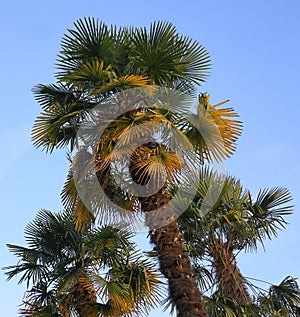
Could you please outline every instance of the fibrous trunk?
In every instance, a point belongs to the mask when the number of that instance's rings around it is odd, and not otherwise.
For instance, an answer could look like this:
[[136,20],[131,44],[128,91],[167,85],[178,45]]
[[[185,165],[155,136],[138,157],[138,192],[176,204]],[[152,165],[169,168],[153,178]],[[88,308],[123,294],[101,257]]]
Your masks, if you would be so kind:
[[75,307],[77,312],[80,317],[96,317],[98,316],[97,311],[93,308],[94,306],[97,302],[97,298],[95,293],[94,290],[88,290],[81,285],[79,281],[75,287],[74,286],[74,290],[72,293],[74,300]]
[[216,277],[218,282],[218,287],[222,294],[234,300],[239,304],[245,306],[250,304],[251,300],[245,284],[245,279],[237,266],[236,260],[234,254],[226,249],[219,246],[210,252],[213,259],[213,265],[215,269],[216,273]]
[[[185,249],[183,236],[176,221],[173,208],[168,202],[171,198],[163,190],[154,195],[141,200],[142,208],[146,215],[146,223],[150,229],[150,233],[151,243],[153,243],[157,252],[161,271],[168,280],[169,288],[169,294],[172,301],[175,305],[178,317],[208,317],[202,295],[198,288],[196,283],[193,277],[193,273],[190,261]],[[155,209],[162,207],[160,211],[157,215]]]

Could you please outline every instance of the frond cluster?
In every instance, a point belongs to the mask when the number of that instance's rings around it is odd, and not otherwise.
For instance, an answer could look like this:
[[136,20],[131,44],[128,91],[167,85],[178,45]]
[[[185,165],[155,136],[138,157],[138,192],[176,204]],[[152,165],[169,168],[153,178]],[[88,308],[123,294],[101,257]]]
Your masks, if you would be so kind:
[[25,230],[25,236],[28,246],[25,247],[9,244],[8,248],[20,259],[17,264],[5,268],[8,279],[19,276],[19,283],[26,282],[28,290],[25,295],[22,308],[19,313],[23,316],[42,316],[46,311],[55,316],[82,316],[82,314],[90,316],[130,316],[147,312],[159,302],[162,293],[160,277],[156,272],[153,264],[134,249],[135,245],[129,240],[132,235],[127,229],[109,226],[103,227],[95,227],[87,226],[80,232],[75,229],[72,212],[66,211],[56,214],[46,210],[41,210],[36,216],[34,220],[28,224]]

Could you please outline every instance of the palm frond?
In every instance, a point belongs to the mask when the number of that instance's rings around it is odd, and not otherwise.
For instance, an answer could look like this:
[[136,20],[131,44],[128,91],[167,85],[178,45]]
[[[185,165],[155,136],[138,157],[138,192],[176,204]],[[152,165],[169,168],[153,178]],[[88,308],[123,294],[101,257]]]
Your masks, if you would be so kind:
[[265,211],[266,210],[275,209],[276,207],[277,212],[281,213],[283,215],[290,214],[291,208],[293,207],[285,205],[288,203],[292,200],[291,193],[286,188],[274,187],[275,188],[261,190],[259,193],[255,203],[253,204],[261,210]]
[[56,148],[67,147],[65,146],[70,145],[72,150],[76,143],[76,134],[79,128],[81,120],[84,118],[87,109],[83,108],[79,108],[77,103],[69,104],[64,106],[57,102],[56,102],[43,111],[37,118],[32,129],[32,138],[33,144],[37,147],[41,147],[48,152],[52,152]]
[[198,256],[197,257],[198,262],[193,268],[193,272],[198,285],[202,293],[206,292],[211,289],[214,285],[214,278],[211,270],[208,269],[201,263],[203,260],[204,259]]
[[270,239],[274,236],[276,237],[278,233],[278,230],[284,229],[287,224],[287,222],[284,217],[292,213],[293,206],[288,204],[292,201],[292,197],[288,189],[276,187],[274,188],[261,190],[258,195],[256,201],[252,204],[252,199],[246,204],[246,208],[248,208],[251,216],[251,224],[256,230],[257,234],[257,238],[263,245],[263,240],[267,238]]
[[207,312],[210,317],[237,317],[239,316],[235,310],[230,303],[226,303],[226,300],[224,300],[223,296],[218,295],[214,294],[213,298],[205,297],[206,308]]
[[232,299],[217,291],[211,297],[205,296],[205,299],[207,311],[210,317],[245,317],[262,316],[266,315],[261,315],[261,311],[260,307],[259,307],[254,304],[250,303],[249,305],[245,306],[240,305]]
[[61,82],[57,82],[59,83],[46,85],[42,84],[35,86],[32,90],[34,94],[35,98],[43,109],[46,109],[53,104],[58,103],[65,105],[66,104],[70,104],[75,103],[81,93],[74,91],[71,86],[67,86]]
[[136,313],[148,313],[151,309],[156,307],[164,294],[160,278],[161,276],[156,272],[155,265],[145,260],[138,254],[133,254],[125,263],[121,263],[108,272],[112,280],[116,280],[122,282],[122,284],[128,287],[129,295],[128,300],[136,304]]
[[[209,95],[203,94],[199,98],[202,103],[199,102],[197,114],[190,113],[185,120],[181,120],[180,124],[183,130],[190,141],[194,145],[195,149],[200,156],[202,161],[207,160],[210,162],[214,160],[218,162],[230,156],[234,151],[236,146],[236,142],[241,132],[241,122],[236,119],[238,117],[232,108],[217,109],[222,103],[213,106],[209,104]],[[203,99],[207,99],[205,104],[203,103]]]
[[[21,283],[26,282],[27,289],[29,287],[30,283],[34,284],[42,279],[48,280],[48,268],[43,264],[41,264],[33,262],[28,262],[23,260],[23,263],[6,267],[2,268],[9,271],[5,273],[7,276],[7,280],[9,280],[16,276],[21,276],[18,282],[18,284],[23,284]],[[13,251],[14,247],[13,245],[9,245],[9,246]]]
[[104,61],[105,65],[110,65],[112,60],[112,49],[114,41],[111,35],[111,31],[107,25],[93,18],[83,18],[74,23],[74,29],[69,29],[67,34],[64,35],[61,44],[61,50],[57,60],[57,66],[59,70],[57,74],[58,79],[62,78],[69,74],[69,72],[73,71],[81,65],[91,61],[96,58]]
[[268,316],[287,316],[296,317],[299,315],[300,301],[300,290],[296,279],[288,275],[279,285],[271,285],[267,293],[263,293],[259,294],[257,301],[264,313]]
[[36,119],[32,131],[32,140],[35,146],[40,147],[50,152],[57,147],[63,147],[70,144],[72,149],[75,144],[76,134],[80,124],[87,114],[88,109],[91,109],[95,104],[89,100],[84,100],[81,98],[82,93],[72,85],[66,85],[59,81],[57,84],[47,85],[37,85],[33,90],[36,99],[40,104],[43,109],[41,113]]
[[167,181],[172,182],[176,177],[176,173],[180,171],[181,165],[177,155],[171,151],[166,150],[163,146],[156,146],[152,149],[147,146],[142,146],[135,150],[131,156],[130,172],[134,179],[138,184],[146,184],[152,181],[155,187],[160,181],[168,182]]
[[198,84],[206,78],[210,65],[209,56],[207,52],[197,41],[193,41],[189,38],[185,36],[178,36],[176,29],[171,23],[165,22],[155,22],[150,25],[149,32],[146,28],[142,28],[133,30],[131,37],[133,44],[133,49],[130,57],[132,68],[139,70],[141,74],[149,76],[154,84],[162,86],[169,86],[186,91],[194,91],[193,84]]
[[141,87],[149,85],[149,81],[148,77],[144,76],[132,75],[125,75],[118,78],[114,78],[110,80],[112,81],[106,83],[102,85],[98,85],[91,94],[95,95],[102,94],[111,91],[115,91],[116,89],[120,90],[121,89],[128,89],[137,87]]
[[95,216],[92,212],[84,203],[78,193],[77,187],[73,175],[73,171],[72,166],[69,171],[61,193],[62,202],[65,208],[69,210],[73,210],[73,214],[74,214],[73,218],[76,230],[82,232],[92,224],[95,220]]
[[130,316],[147,311],[152,307],[156,306],[160,297],[161,283],[153,263],[149,263],[139,254],[135,250],[135,245],[129,240],[133,235],[128,227],[84,227],[81,232],[75,229],[73,220],[74,214],[72,210],[66,210],[61,213],[53,213],[43,209],[25,229],[26,237],[29,248],[13,245],[8,245],[9,249],[20,258],[19,263],[5,268],[9,279],[16,276],[20,276],[20,283],[27,282],[27,288],[31,282],[32,287],[25,297],[24,304],[20,313],[25,316],[47,316],[48,312],[52,316],[77,316],[81,315],[96,316],[103,312],[107,316]]
[[102,85],[108,81],[113,75],[111,72],[112,65],[105,66],[104,61],[95,58],[80,65],[75,69],[71,71],[65,76],[61,79],[65,81],[73,83],[77,85],[81,83],[88,84],[92,87],[96,85]]

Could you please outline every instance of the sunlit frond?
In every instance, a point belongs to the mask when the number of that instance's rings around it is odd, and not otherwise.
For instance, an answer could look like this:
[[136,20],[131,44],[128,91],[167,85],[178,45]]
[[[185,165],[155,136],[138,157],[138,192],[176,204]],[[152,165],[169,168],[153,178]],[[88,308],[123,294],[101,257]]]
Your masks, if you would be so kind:
[[153,185],[162,181],[167,182],[167,181],[171,182],[176,179],[176,173],[180,172],[181,163],[176,154],[169,150],[164,147],[154,143],[153,149],[147,145],[141,146],[134,151],[131,156],[130,172],[135,181],[139,184],[146,184],[153,181]]
[[[238,116],[232,108],[226,108],[218,109],[223,103],[214,106],[209,104],[209,95],[202,94],[199,98],[202,103],[199,102],[197,114],[192,113],[187,116],[187,120],[183,120],[179,123],[182,127],[191,143],[194,145],[195,149],[199,154],[203,161],[205,160],[212,161],[220,161],[230,156],[234,151],[236,147],[236,142],[241,133],[241,122],[236,119]],[[207,102],[203,104],[203,99]]]
[[65,76],[61,79],[65,81],[73,83],[77,85],[81,83],[91,85],[90,89],[96,85],[103,84],[107,82],[113,75],[113,73],[111,73],[112,65],[105,66],[104,61],[95,58],[80,65],[75,69],[71,71]]
[[221,136],[224,143],[226,157],[230,156],[234,152],[236,148],[236,142],[241,133],[241,128],[242,126],[240,121],[236,120],[238,116],[235,111],[231,108],[218,109],[218,105],[214,106],[209,106],[208,112],[219,131]]
[[162,286],[163,283],[159,280],[160,276],[156,271],[154,264],[142,259],[140,255],[136,254],[127,263],[121,264],[112,269],[109,273],[113,281],[116,276],[118,281],[122,282],[122,284],[129,287],[129,303],[134,302],[137,304],[136,313],[149,313],[151,309],[156,307],[159,302],[164,294]]
[[98,296],[106,305],[98,306],[100,312],[105,308],[105,316],[132,316],[138,314],[150,312],[151,308],[156,307],[163,293],[161,288],[162,282],[158,279],[159,275],[155,271],[153,265],[139,257],[135,258],[125,259],[124,263],[120,262],[108,272],[106,278],[96,275],[82,276],[80,281],[85,289],[92,290],[96,290]]
[[82,231],[85,227],[89,227],[95,221],[95,217],[89,209],[85,205],[78,193],[73,174],[72,168],[71,167],[68,174],[61,193],[61,197],[63,205],[67,209],[73,210],[74,216],[74,221],[75,227],[78,231]]
[[103,85],[99,85],[93,90],[92,94],[95,95],[111,91],[115,91],[117,89],[127,89],[131,88],[147,86],[149,84],[149,80],[148,77],[144,76],[132,75],[127,75],[120,77],[111,79],[111,81],[104,84]]

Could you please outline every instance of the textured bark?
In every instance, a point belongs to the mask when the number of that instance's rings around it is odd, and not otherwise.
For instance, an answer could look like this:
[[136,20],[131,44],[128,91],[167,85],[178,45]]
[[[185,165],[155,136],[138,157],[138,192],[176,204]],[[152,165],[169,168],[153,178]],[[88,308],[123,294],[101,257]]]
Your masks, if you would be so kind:
[[[150,233],[151,243],[153,243],[158,254],[160,269],[168,281],[169,287],[169,294],[176,307],[178,317],[208,317],[202,295],[198,288],[193,276],[193,272],[189,258],[185,250],[184,240],[177,223],[172,206],[167,204],[170,199],[168,195],[162,191],[154,195],[141,200],[142,208],[146,215],[146,223],[150,229]],[[162,207],[162,212],[156,214],[154,209]],[[166,223],[163,227],[160,226]]]
[[74,290],[71,295],[73,296],[74,300],[75,308],[77,312],[80,317],[97,317],[98,315],[97,311],[92,307],[97,304],[97,298],[96,294],[94,290],[88,290],[82,287],[82,285],[78,282],[74,289]]
[[245,280],[238,267],[236,261],[234,254],[226,249],[225,247],[219,246],[215,248],[210,252],[213,259],[213,265],[216,272],[216,276],[218,283],[219,290],[225,295],[234,300],[239,304],[245,306],[250,304],[251,300],[250,296],[248,292],[245,284]]

